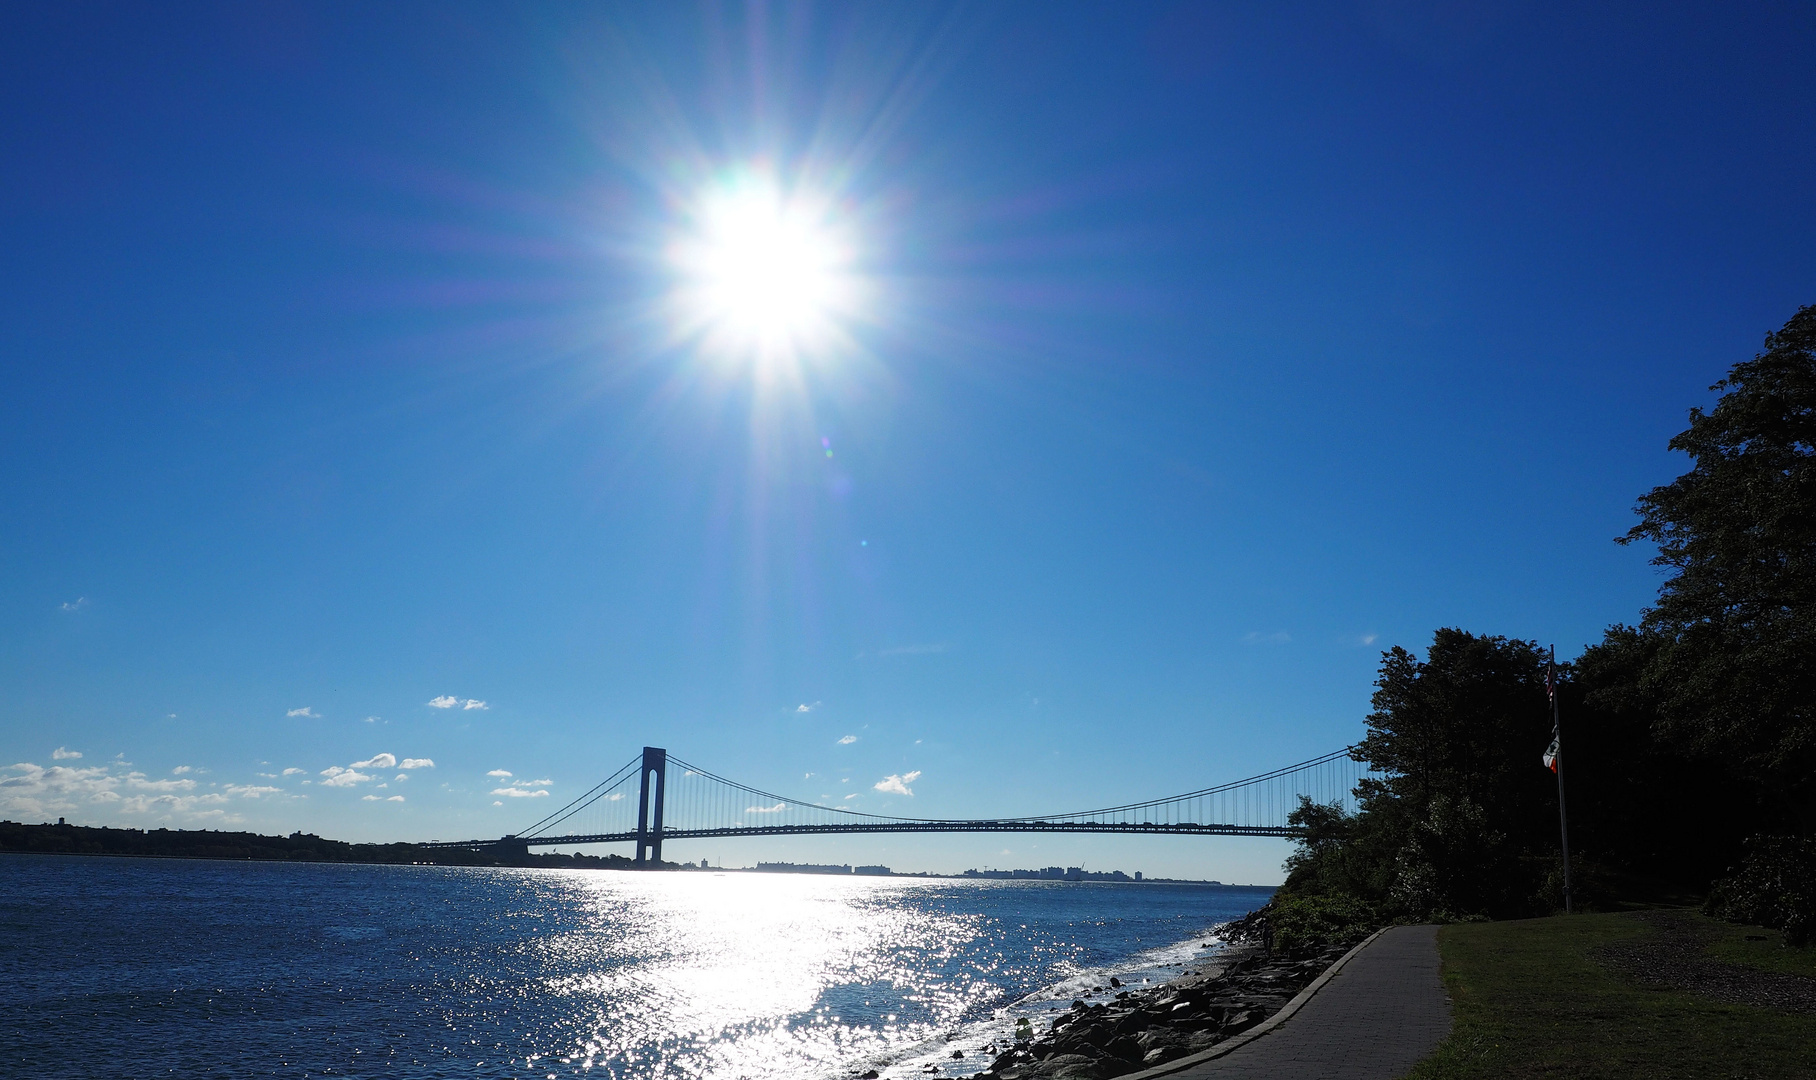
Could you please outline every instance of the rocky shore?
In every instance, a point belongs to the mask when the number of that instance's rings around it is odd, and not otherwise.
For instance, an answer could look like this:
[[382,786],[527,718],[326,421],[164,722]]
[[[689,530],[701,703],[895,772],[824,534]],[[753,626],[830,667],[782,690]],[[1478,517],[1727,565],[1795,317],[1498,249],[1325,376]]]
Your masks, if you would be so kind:
[[1077,1000],[1039,1036],[1030,1028],[972,1080],[1102,1080],[1153,1067],[1204,1050],[1252,1028],[1274,1014],[1348,950],[1344,943],[1290,952],[1270,952],[1260,943],[1231,945],[1200,972],[1150,989],[1127,989],[1115,978],[1086,995],[1101,1000]]

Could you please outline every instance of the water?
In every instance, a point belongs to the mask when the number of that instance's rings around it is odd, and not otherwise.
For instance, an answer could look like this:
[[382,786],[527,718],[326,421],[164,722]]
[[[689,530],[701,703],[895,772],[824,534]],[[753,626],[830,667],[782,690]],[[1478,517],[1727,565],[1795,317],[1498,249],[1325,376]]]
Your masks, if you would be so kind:
[[833,1080],[876,1067],[885,1077],[978,1072],[1019,1016],[1042,1017],[1117,974],[1126,982],[1162,981],[1201,957],[1209,927],[1259,906],[1268,890],[1180,885],[842,878],[784,875],[353,866],[0,855],[0,1074],[41,1076],[528,1077]]

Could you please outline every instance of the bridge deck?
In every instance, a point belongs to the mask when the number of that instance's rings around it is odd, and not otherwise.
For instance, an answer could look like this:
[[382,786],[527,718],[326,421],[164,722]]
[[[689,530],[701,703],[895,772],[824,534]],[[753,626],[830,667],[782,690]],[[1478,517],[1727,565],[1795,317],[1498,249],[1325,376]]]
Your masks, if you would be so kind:
[[[1112,823],[1033,821],[935,821],[927,822],[877,822],[734,827],[694,829],[663,829],[659,835],[662,841],[747,836],[901,833],[1005,833],[1009,832],[1290,837],[1298,831],[1290,827],[1186,823]],[[634,830],[621,832],[522,837],[517,839],[529,846],[576,845],[598,843],[635,842],[640,834]],[[472,848],[492,846],[497,840],[437,841],[420,845],[431,848]],[[656,838],[652,831],[645,838]]]

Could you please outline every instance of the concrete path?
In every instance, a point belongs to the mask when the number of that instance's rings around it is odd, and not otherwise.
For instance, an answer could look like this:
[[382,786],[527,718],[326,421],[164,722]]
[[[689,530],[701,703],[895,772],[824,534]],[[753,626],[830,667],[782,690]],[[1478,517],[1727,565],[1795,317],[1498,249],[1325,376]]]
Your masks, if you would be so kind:
[[1448,1036],[1451,1025],[1450,1005],[1439,979],[1435,926],[1390,928],[1355,956],[1294,1014],[1271,1031],[1223,1056],[1172,1074],[1167,1080],[1277,1080],[1397,1080]]

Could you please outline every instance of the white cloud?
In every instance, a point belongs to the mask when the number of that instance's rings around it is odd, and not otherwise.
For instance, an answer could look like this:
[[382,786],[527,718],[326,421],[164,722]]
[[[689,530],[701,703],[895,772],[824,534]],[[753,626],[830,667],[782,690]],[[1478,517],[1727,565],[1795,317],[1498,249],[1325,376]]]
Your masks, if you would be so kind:
[[397,767],[397,758],[389,753],[380,753],[366,760],[352,763],[351,767],[355,769],[364,768],[389,769]]
[[844,800],[848,800],[860,797],[859,796],[859,793],[853,792],[843,797]]
[[172,769],[172,773],[175,775],[181,775],[192,771],[192,766],[188,765],[181,765]]
[[400,795],[394,795],[385,800],[389,802],[402,802],[406,801],[404,796]]
[[848,734],[837,740],[838,745],[849,745],[858,741],[858,737],[852,734]]
[[288,776],[304,774],[306,770],[295,767],[289,767],[282,771],[282,776]]
[[298,717],[319,718],[321,715],[313,712],[311,707],[306,706],[288,710],[286,714],[289,717]]
[[619,801],[626,798],[626,793],[622,792],[615,792],[608,797],[606,801]]
[[226,823],[241,820],[213,807],[229,801],[219,793],[181,794],[195,791],[194,779],[150,780],[142,772],[120,772],[128,766],[120,763],[83,768],[57,765],[47,768],[31,763],[18,763],[0,770],[0,811],[38,817],[78,814],[84,806],[102,806],[110,817],[120,814],[146,814],[173,821]]
[[77,611],[86,607],[89,602],[85,597],[79,597],[74,601],[61,603],[60,609],[64,611]]
[[506,787],[492,790],[490,794],[515,798],[532,798],[549,796],[550,792],[545,789],[530,789],[515,787]]
[[424,768],[431,768],[435,767],[434,761],[429,758],[409,758],[405,757],[400,764],[399,767],[406,770]]
[[552,786],[553,783],[552,779],[546,778],[535,780],[513,780],[513,786],[530,787],[543,787]]
[[745,813],[751,813],[766,814],[780,812],[786,809],[786,803],[779,802],[773,806],[767,807],[758,807],[754,806],[746,808]]
[[375,715],[371,715],[364,718],[364,722],[369,723],[374,723],[380,720],[381,718]]
[[281,793],[282,789],[270,786],[235,785],[230,784],[223,789],[226,794],[237,797],[256,799],[265,795]]
[[53,751],[52,756],[54,760],[64,760],[79,759],[84,756],[81,752],[69,750],[65,747],[60,746]]
[[352,769],[343,769],[337,766],[321,771],[320,775],[327,778],[321,782],[323,786],[338,787],[346,787],[374,779],[371,775],[358,772]]
[[163,792],[184,791],[195,790],[195,780],[187,779],[150,781],[145,779],[142,773],[135,772],[127,774],[126,779],[136,790]]
[[874,789],[881,792],[910,796],[914,795],[908,785],[916,781],[922,773],[917,770],[902,774],[889,776],[874,785]]
[[367,795],[362,797],[362,801],[404,802],[405,798],[401,795],[393,796],[387,798],[374,795]]
[[496,769],[489,772],[485,775],[496,778],[510,778],[513,774],[510,770]]
[[434,698],[425,704],[428,706],[439,709],[449,709],[459,704],[459,699],[450,695],[442,695]]
[[491,804],[495,807],[500,807],[504,805],[501,801],[495,801]]
[[808,713],[819,707],[822,704],[819,700],[809,704],[804,703],[797,706],[795,710],[796,713]]
[[240,820],[237,816],[229,817],[225,812],[216,810],[202,811],[198,807],[222,804],[228,801],[226,796],[214,793],[180,796],[167,794],[155,796],[129,796],[119,802],[120,811],[127,814],[162,813],[166,816],[179,815],[200,819]]
[[463,710],[485,710],[489,708],[487,702],[475,699],[468,699],[461,703]]

